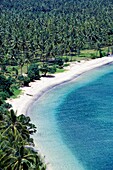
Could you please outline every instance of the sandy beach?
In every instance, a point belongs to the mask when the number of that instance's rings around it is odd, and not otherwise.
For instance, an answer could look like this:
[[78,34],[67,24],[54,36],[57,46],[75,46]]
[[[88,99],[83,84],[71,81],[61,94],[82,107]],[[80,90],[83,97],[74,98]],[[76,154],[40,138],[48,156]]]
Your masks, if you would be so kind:
[[113,62],[113,57],[102,57],[104,58],[93,59],[95,60],[84,61],[84,60],[80,62],[74,62],[69,65],[71,66],[66,67],[66,71],[62,73],[58,73],[53,75],[50,77],[41,77],[41,80],[38,80],[30,83],[29,87],[21,87],[22,93],[18,98],[14,99],[8,99],[7,102],[11,104],[15,112],[16,110],[17,114],[17,115],[24,114],[25,114],[27,110],[31,103],[43,94],[46,90],[64,82],[68,81],[76,77],[81,74],[94,68],[99,67],[103,65],[107,64],[111,62]]

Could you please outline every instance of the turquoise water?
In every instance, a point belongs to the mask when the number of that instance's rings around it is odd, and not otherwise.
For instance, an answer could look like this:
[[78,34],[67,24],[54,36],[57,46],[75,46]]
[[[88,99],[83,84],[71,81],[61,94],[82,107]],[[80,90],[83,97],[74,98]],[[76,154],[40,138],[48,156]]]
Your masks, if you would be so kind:
[[113,65],[108,65],[92,70],[82,75],[75,80],[69,82],[55,87],[42,95],[43,96],[33,103],[29,110],[29,114],[33,123],[38,127],[37,132],[34,136],[34,139],[37,147],[40,148],[41,153],[43,153],[51,164],[53,170],[113,170]]

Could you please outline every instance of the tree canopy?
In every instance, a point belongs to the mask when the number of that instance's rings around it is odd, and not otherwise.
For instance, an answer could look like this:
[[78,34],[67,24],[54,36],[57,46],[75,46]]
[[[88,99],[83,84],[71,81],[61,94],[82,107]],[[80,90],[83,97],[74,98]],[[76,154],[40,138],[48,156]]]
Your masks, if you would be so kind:
[[111,0],[49,0],[3,0],[0,2],[1,16],[0,23],[1,27],[0,32],[0,42],[1,48],[0,55],[2,63],[8,63],[13,64],[17,63],[21,67],[24,63],[34,59],[38,59],[45,60],[49,57],[52,57],[62,55],[67,55],[73,52],[77,53],[80,49],[88,49],[95,48],[97,49],[106,46],[112,46],[113,42],[113,1]]
[[[54,73],[57,67],[62,69],[64,63],[70,60],[66,57],[71,55],[71,61],[73,55],[79,55],[81,50],[92,49],[98,50],[101,58],[103,56],[101,48],[104,47],[108,47],[108,52],[110,47],[113,54],[113,0],[0,0],[0,157],[0,169],[8,170],[12,169],[17,170],[45,170],[46,168],[38,153],[33,148],[34,143],[31,135],[37,131],[35,125],[30,122],[30,118],[23,115],[17,116],[11,108],[11,105],[4,101],[13,94],[21,85],[28,86],[30,81],[37,79],[40,79],[40,71],[45,77],[48,72]],[[23,73],[23,66],[27,66],[27,71]],[[66,56],[64,61],[61,56]]]

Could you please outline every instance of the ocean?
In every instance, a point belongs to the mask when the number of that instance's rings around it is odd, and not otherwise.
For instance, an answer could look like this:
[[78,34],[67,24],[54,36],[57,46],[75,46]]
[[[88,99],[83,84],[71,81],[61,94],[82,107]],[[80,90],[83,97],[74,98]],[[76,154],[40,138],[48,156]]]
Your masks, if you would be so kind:
[[30,106],[28,113],[32,121],[37,127],[37,133],[33,135],[36,146],[43,155],[45,155],[45,158],[51,166],[53,170],[113,170],[113,64],[109,64],[89,71],[66,83],[63,83],[47,91]]

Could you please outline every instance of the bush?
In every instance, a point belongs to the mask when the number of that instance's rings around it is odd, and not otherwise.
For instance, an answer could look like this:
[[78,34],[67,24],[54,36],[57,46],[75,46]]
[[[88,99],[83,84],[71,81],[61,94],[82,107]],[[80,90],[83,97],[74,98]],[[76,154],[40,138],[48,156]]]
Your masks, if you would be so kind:
[[7,70],[6,65],[2,65],[1,67],[1,71],[4,72],[8,71]]
[[8,103],[3,103],[1,106],[4,108],[9,109],[13,106],[12,105]]
[[0,107],[4,102],[3,100],[0,95]]
[[64,62],[63,62],[62,58],[57,58],[55,62],[60,68],[64,68],[63,67]]
[[28,86],[29,86],[30,80],[30,78],[22,75],[18,77],[18,79],[21,83],[21,85]]
[[14,90],[16,90],[20,88],[21,87],[17,84],[14,84],[11,86],[11,90],[13,94]]
[[7,114],[8,110],[2,106],[0,106],[0,120],[2,121]]
[[95,59],[99,57],[96,56],[91,56],[91,59]]
[[44,64],[40,69],[40,70],[44,75],[45,77],[48,71],[49,73],[49,69],[48,65]]
[[24,85],[25,86],[29,86],[30,80],[30,78],[28,77],[24,77],[24,83],[23,81]]
[[36,79],[37,80],[41,79],[40,78],[38,65],[36,64],[31,64],[28,69],[28,76],[30,79],[32,81]]
[[66,67],[70,65],[71,64],[66,63],[65,65],[64,63],[64,67]]
[[8,94],[9,95],[11,95],[12,94],[10,88],[13,83],[13,79],[10,77],[6,78],[5,76],[1,74],[0,77],[0,92],[4,92]]
[[13,66],[12,71],[15,71],[16,79],[18,76],[18,69],[14,67]]
[[100,58],[103,57],[103,54],[101,49],[99,49],[99,56]]
[[18,76],[18,80],[22,82],[23,80],[24,82],[24,77],[25,76],[22,75]]
[[[24,76],[23,75],[19,75],[18,78],[19,82],[19,86],[23,86],[24,82]],[[17,89],[16,87],[15,89]]]
[[54,66],[52,67],[50,67],[49,70],[50,73],[53,74],[56,72],[56,67]]
[[9,92],[0,92],[0,98],[3,100],[5,100],[11,96],[7,93]]
[[65,63],[69,62],[69,58],[66,57],[64,60],[64,62],[67,62]]
[[103,52],[102,55],[103,57],[106,56],[106,52]]

